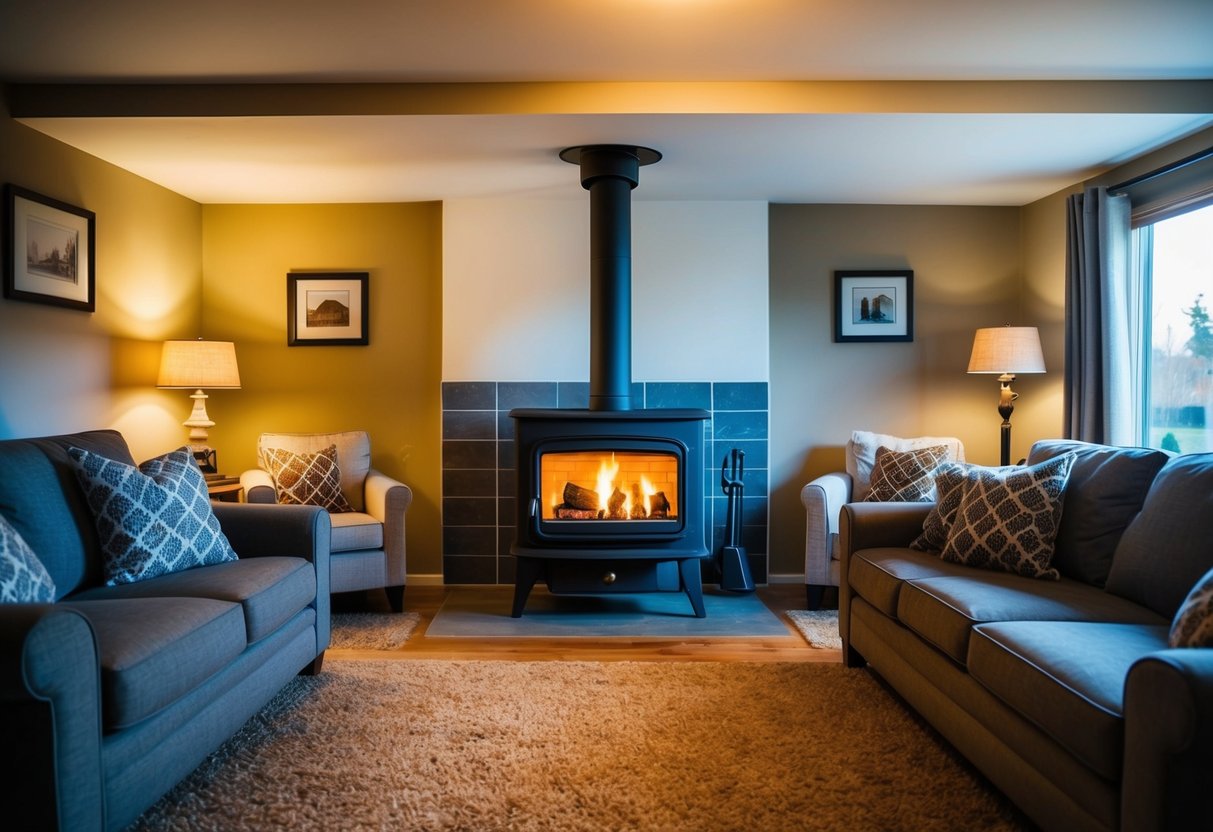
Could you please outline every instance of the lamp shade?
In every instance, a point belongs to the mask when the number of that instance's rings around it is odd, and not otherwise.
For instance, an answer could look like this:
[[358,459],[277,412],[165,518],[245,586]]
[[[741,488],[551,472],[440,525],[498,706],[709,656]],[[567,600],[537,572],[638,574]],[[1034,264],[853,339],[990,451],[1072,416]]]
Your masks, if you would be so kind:
[[976,331],[967,373],[1017,374],[1024,373],[1042,373],[1046,371],[1037,327],[1005,327],[980,328]]
[[207,341],[199,340],[172,340],[164,342],[157,386],[162,388],[207,389],[239,389],[241,385],[233,341]]

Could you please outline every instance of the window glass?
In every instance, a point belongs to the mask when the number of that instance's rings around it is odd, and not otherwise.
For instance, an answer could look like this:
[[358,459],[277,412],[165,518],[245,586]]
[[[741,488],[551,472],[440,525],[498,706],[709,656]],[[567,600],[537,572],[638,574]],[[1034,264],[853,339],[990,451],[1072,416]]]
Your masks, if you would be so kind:
[[1213,204],[1136,229],[1138,262],[1143,274],[1151,314],[1148,318],[1150,354],[1148,363],[1147,401],[1143,403],[1145,430],[1144,444],[1181,453],[1213,452]]

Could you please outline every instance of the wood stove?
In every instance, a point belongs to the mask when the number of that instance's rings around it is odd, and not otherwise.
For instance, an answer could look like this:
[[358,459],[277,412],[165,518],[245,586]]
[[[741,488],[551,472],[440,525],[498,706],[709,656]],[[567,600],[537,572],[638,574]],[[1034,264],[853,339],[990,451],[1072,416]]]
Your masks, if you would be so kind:
[[684,590],[696,617],[705,617],[699,561],[709,556],[704,529],[705,423],[710,413],[692,409],[631,409],[630,191],[638,184],[639,166],[659,161],[661,155],[652,149],[615,145],[596,145],[564,149],[560,158],[580,166],[582,184],[591,194],[591,332],[590,400],[588,409],[515,409],[509,413],[515,424],[517,456],[517,534],[510,552],[518,559],[512,616],[520,617],[534,583],[542,579],[554,594]]

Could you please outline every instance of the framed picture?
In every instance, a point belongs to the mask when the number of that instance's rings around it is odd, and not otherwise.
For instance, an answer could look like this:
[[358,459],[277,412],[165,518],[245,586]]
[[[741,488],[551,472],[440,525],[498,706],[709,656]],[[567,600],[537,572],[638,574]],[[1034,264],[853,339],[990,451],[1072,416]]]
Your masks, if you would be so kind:
[[95,216],[93,212],[41,195],[9,183],[5,188],[6,218],[5,231],[4,298],[54,305],[90,312],[95,311]]
[[369,272],[351,272],[347,273],[288,273],[287,278],[287,346],[320,346],[365,345],[369,343],[369,303],[368,292]]
[[863,271],[835,271],[835,315],[834,342],[913,341],[913,272],[909,270],[867,270]]

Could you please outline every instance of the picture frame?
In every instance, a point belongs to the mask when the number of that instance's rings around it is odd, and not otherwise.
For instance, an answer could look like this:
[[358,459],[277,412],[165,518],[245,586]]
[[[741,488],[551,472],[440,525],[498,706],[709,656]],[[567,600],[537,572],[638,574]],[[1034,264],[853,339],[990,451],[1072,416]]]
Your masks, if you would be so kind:
[[913,340],[913,270],[847,270],[834,272],[835,281],[834,314],[834,341],[839,343],[856,342],[909,342]]
[[95,311],[96,290],[95,267],[95,216],[93,212],[7,182],[4,189],[5,221],[4,225],[5,247],[3,291],[4,298],[68,308],[91,313]]
[[352,346],[369,344],[369,272],[336,272],[310,273],[287,273],[287,346]]

